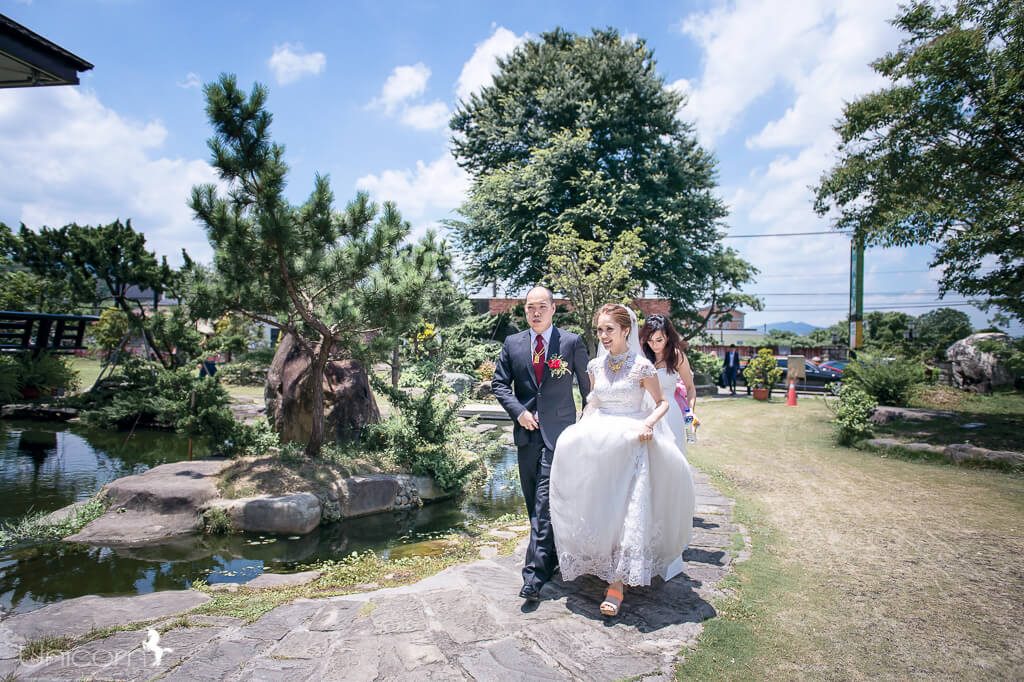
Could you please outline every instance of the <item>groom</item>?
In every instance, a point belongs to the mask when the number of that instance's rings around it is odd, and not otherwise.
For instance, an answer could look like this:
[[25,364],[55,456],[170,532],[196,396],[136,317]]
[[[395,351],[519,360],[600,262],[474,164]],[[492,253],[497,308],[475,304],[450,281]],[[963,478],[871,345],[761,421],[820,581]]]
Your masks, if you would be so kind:
[[544,287],[535,287],[526,294],[525,312],[530,329],[506,338],[494,374],[492,389],[500,404],[515,422],[513,434],[517,448],[520,478],[531,525],[531,535],[523,570],[523,586],[519,596],[529,601],[539,601],[541,588],[551,577],[558,564],[549,511],[549,477],[557,439],[564,429],[576,421],[576,408],[573,396],[573,374],[577,379],[584,404],[590,387],[587,365],[589,360],[584,343],[577,335],[551,326],[555,308],[552,292]]

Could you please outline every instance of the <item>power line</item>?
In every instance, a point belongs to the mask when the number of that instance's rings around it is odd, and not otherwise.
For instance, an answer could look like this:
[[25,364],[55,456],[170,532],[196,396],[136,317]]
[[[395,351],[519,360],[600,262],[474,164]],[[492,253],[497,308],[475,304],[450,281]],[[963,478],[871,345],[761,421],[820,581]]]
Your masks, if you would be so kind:
[[[793,293],[785,292],[763,293],[750,293],[747,295],[760,296],[850,296],[847,290],[842,292],[803,292]],[[936,292],[865,292],[865,296],[934,296]]]
[[[863,310],[878,311],[886,311],[906,309],[940,308],[945,307],[977,307],[981,305],[976,302],[952,302],[939,304],[932,303],[926,304],[917,304],[915,303],[903,305],[897,303],[879,306],[865,306]],[[835,307],[826,308],[810,307],[788,308],[779,308],[769,307],[757,312],[845,312],[849,310],[846,306],[841,308]]]
[[797,233],[777,233],[755,234],[726,235],[722,238],[726,239],[749,238],[784,237],[804,236],[815,235],[831,235],[850,236],[851,232],[828,230],[826,231],[796,232]]

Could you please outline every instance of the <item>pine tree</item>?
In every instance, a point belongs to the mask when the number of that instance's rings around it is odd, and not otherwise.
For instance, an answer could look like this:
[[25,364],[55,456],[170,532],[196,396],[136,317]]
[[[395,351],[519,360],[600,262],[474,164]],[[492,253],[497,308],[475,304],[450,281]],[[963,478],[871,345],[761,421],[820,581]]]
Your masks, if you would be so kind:
[[425,285],[435,267],[432,249],[403,250],[401,244],[411,231],[392,202],[379,207],[360,192],[340,214],[333,209],[334,198],[327,177],[316,175],[310,197],[301,205],[292,205],[284,196],[287,172],[283,147],[270,138],[271,114],[266,107],[267,90],[257,83],[247,97],[238,87],[235,77],[227,74],[204,88],[214,136],[209,140],[214,165],[228,190],[222,195],[215,185],[194,186],[190,203],[198,219],[204,224],[215,255],[211,272],[196,267],[195,299],[205,303],[211,317],[230,310],[288,332],[313,359],[309,370],[315,379],[304,383],[312,392],[313,426],[305,451],[311,456],[318,454],[324,439],[323,388],[321,378],[331,355],[338,353],[368,361],[380,355],[419,318]]

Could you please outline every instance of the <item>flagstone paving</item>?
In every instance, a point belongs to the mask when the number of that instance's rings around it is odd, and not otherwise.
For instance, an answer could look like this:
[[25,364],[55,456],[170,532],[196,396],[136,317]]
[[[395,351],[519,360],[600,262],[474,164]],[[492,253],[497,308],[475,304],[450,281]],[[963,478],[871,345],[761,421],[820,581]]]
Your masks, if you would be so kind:
[[[742,531],[733,521],[732,501],[718,493],[701,472],[695,472],[698,493],[692,545],[685,554],[686,571],[671,581],[647,588],[629,589],[620,616],[604,619],[598,609],[605,584],[589,576],[567,583],[557,579],[544,586],[541,603],[529,606],[517,597],[525,544],[510,556],[488,558],[457,566],[409,586],[314,600],[301,600],[280,606],[251,624],[229,617],[189,616],[190,627],[176,627],[163,634],[158,646],[167,648],[160,661],[143,646],[146,630],[120,632],[45,660],[20,664],[16,657],[27,636],[37,636],[49,608],[68,624],[77,620],[68,602],[0,622],[0,676],[10,673],[31,680],[303,680],[615,680],[619,679],[668,680],[686,647],[694,647],[703,621],[716,615],[710,602],[720,594],[717,585],[746,550],[734,555],[734,535]],[[139,599],[134,620],[161,616],[174,621],[170,601],[162,600],[162,611],[147,616],[142,597],[120,598],[118,604]],[[91,610],[91,628],[101,621],[104,609],[90,596],[82,606]],[[181,612],[195,605],[195,599],[181,599]]]

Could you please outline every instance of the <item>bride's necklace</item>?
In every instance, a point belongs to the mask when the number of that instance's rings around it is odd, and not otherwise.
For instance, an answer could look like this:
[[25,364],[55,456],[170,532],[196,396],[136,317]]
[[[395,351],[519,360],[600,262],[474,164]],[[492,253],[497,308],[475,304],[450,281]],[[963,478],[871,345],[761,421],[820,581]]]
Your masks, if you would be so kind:
[[625,364],[629,354],[628,350],[618,355],[613,355],[609,353],[608,358],[608,368],[614,373],[619,372]]

